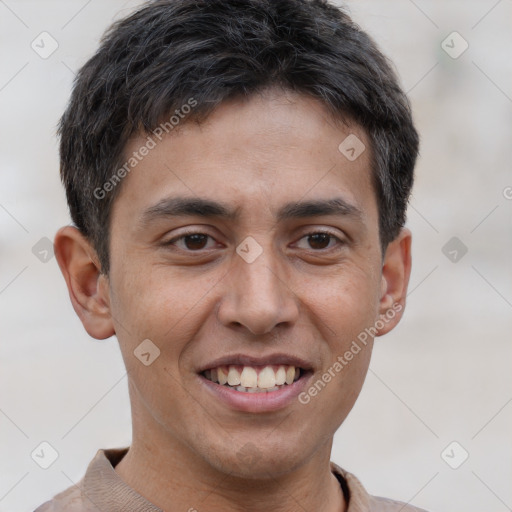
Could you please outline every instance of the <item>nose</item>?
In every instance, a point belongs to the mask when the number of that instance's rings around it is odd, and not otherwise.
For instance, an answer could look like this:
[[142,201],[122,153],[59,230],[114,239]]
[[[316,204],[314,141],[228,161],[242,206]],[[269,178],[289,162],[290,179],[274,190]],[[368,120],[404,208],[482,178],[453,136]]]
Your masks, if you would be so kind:
[[218,311],[218,319],[225,326],[241,325],[255,335],[262,335],[272,331],[279,324],[290,325],[296,322],[299,314],[298,299],[291,288],[289,273],[282,262],[278,262],[270,249],[266,248],[257,259],[249,263],[237,254],[234,255],[235,260],[230,271],[225,277],[223,295]]

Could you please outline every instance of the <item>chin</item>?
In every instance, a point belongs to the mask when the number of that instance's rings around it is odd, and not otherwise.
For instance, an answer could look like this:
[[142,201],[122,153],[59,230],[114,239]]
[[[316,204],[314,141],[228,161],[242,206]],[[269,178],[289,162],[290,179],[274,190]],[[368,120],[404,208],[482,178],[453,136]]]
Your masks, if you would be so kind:
[[[290,443],[289,450],[285,449],[282,444],[277,448],[272,445],[258,445],[256,442],[248,441],[239,450],[232,452],[226,458],[226,452],[219,454],[215,461],[211,461],[212,465],[219,471],[236,478],[256,480],[267,480],[276,478],[291,471],[296,467],[301,465],[304,461],[305,453],[301,450],[297,450],[297,444]],[[229,448],[233,450],[233,444]]]

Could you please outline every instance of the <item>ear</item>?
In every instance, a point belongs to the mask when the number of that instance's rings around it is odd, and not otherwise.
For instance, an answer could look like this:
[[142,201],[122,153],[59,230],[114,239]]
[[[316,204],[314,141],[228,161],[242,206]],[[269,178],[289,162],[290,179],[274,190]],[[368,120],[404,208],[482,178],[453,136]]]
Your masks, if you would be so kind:
[[411,249],[412,235],[409,229],[403,227],[399,234],[388,246],[384,257],[382,271],[381,294],[379,306],[380,320],[376,321],[377,331],[376,336],[380,336],[385,334],[392,330],[398,323],[402,317],[405,306],[407,292],[411,269]]
[[89,242],[78,229],[72,226],[66,226],[58,230],[54,242],[54,249],[56,258],[67,285],[73,307],[89,335],[97,339],[105,339],[115,334],[114,328],[110,312],[110,301],[108,277],[100,272],[100,265],[95,251]]

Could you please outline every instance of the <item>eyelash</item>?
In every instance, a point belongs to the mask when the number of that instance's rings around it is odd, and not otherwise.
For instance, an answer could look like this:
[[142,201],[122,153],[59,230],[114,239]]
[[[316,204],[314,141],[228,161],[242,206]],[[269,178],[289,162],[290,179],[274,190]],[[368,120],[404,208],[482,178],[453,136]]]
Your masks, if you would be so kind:
[[[184,239],[188,236],[195,235],[205,235],[213,240],[215,238],[207,233],[196,231],[189,231],[182,234],[170,240],[163,243],[165,247],[175,245],[175,242]],[[337,241],[337,245],[340,247],[345,244],[341,239],[332,232],[327,230],[317,230],[304,234],[299,240],[318,234],[324,234],[329,236]],[[190,253],[199,253],[203,251],[209,249],[203,249],[193,250],[177,248],[180,250]],[[326,251],[330,251],[334,249],[334,247],[322,249],[319,250],[311,249],[311,251],[317,253]]]

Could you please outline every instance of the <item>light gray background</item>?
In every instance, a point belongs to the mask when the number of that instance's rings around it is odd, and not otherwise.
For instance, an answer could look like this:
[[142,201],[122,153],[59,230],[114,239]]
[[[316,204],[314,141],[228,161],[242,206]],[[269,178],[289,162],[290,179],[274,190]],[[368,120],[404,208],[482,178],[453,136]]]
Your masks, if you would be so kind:
[[[332,459],[358,476],[371,493],[397,498],[432,511],[512,511],[512,371],[512,288],[511,284],[512,228],[512,47],[512,0],[355,0],[347,3],[353,16],[371,34],[396,64],[404,88],[409,92],[423,144],[407,223],[414,233],[412,275],[406,317],[394,332],[377,340],[370,371],[358,403],[336,436]],[[68,99],[74,73],[96,49],[100,35],[113,20],[128,14],[137,2],[88,0],[48,1],[0,0],[0,177],[0,340],[0,512],[28,511],[79,479],[98,448],[129,445],[131,433],[126,377],[115,337],[101,343],[88,337],[74,311],[54,257],[44,264],[31,251],[43,236],[52,239],[57,229],[70,221],[59,178],[55,127]],[[57,450],[60,456],[48,470],[41,469],[29,455],[44,440]],[[48,31],[60,46],[48,59],[42,59],[30,46],[42,31]],[[455,60],[442,49],[442,41],[455,30],[470,44],[468,50]],[[443,254],[442,247],[455,235],[469,250],[456,264]],[[447,458],[454,465],[466,450],[470,457],[457,469],[450,468],[440,454],[453,440],[459,443]]]

